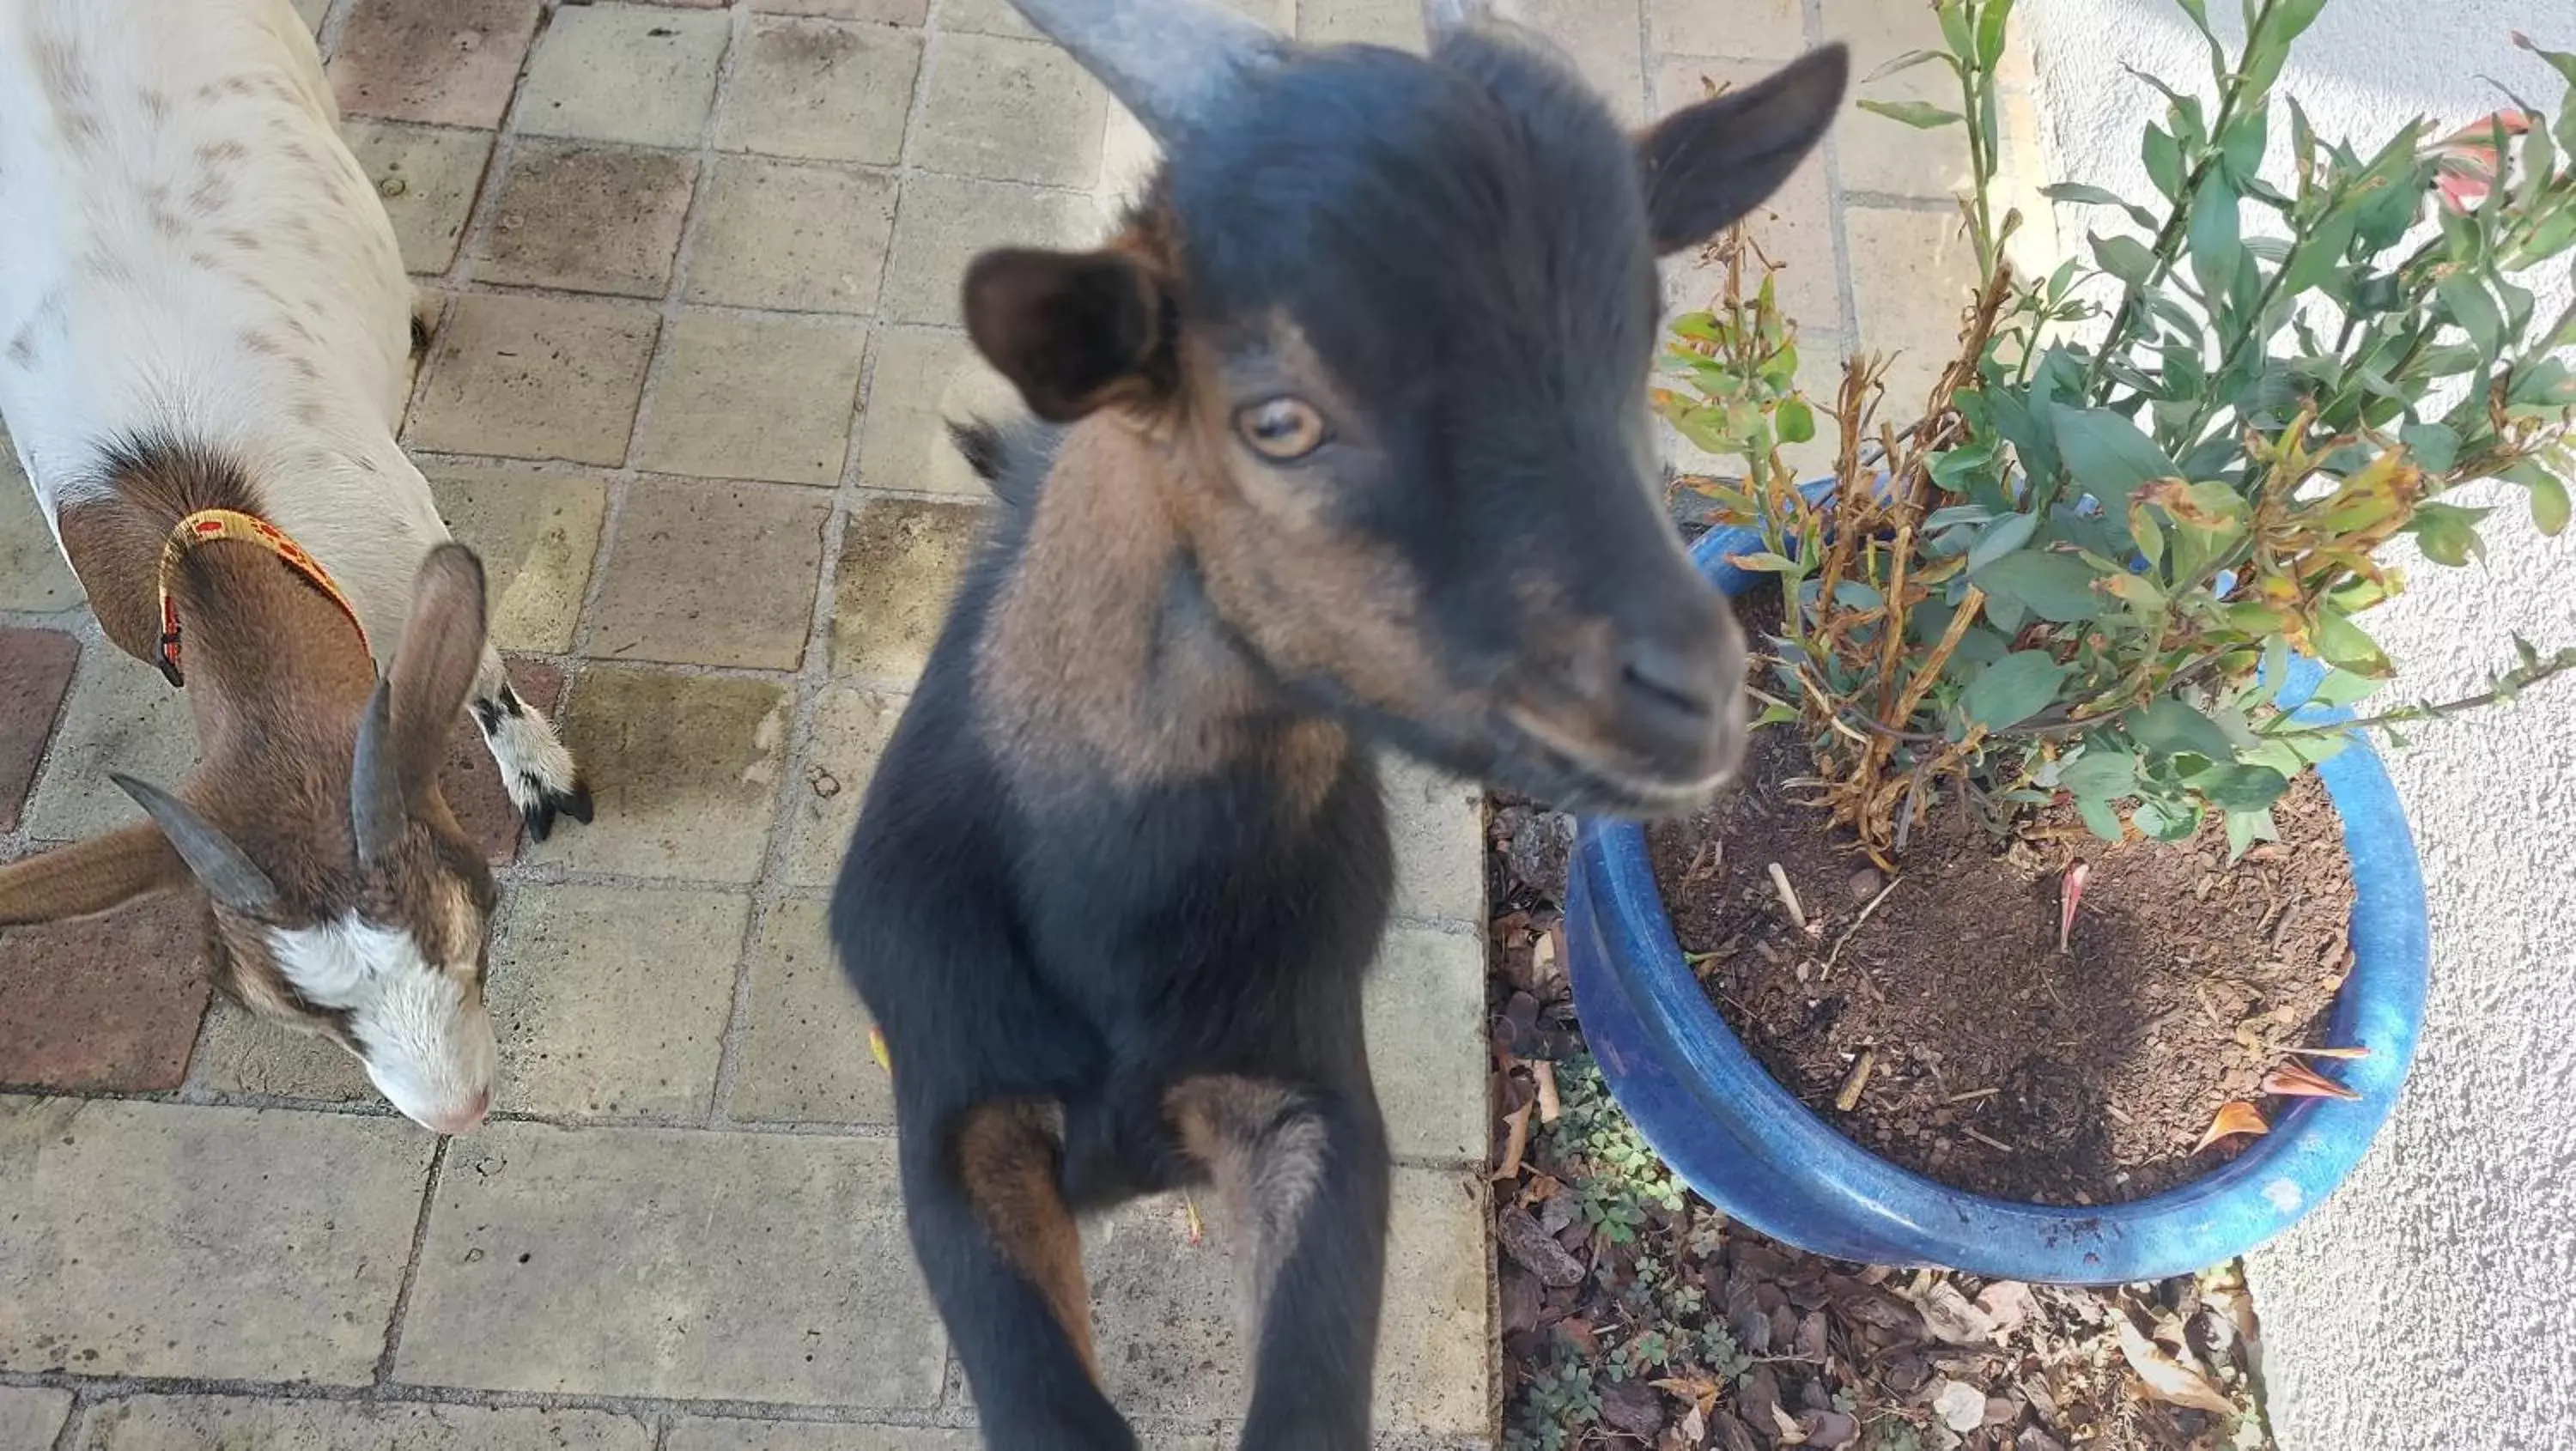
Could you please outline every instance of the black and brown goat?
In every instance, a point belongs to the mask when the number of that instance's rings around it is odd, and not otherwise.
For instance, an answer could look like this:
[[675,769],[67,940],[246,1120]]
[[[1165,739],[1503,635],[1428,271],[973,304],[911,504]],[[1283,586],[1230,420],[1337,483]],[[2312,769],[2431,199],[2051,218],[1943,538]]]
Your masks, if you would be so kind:
[[833,905],[835,942],[890,1045],[911,1236],[995,1448],[1128,1448],[1136,1439],[1097,1386],[1075,1216],[1144,1193],[1215,1180],[1247,1240],[1257,1351],[1245,1446],[1355,1451],[1367,1445],[1391,1167],[1362,1038],[1362,978],[1389,912],[1390,849],[1369,742],[1580,809],[1652,816],[1703,802],[1740,756],[1742,638],[1667,528],[1653,493],[1646,387],[1660,317],[1656,256],[1699,243],[1764,199],[1820,139],[1845,87],[1845,53],[1823,49],[1752,89],[1692,106],[1631,137],[1542,42],[1489,20],[1450,24],[1431,0],[1432,53],[1293,45],[1197,0],[1015,0],[1147,122],[1167,157],[1146,199],[1099,251],[987,253],[964,282],[968,330],[1043,422],[961,430],[960,441],[1006,504],[870,788]]

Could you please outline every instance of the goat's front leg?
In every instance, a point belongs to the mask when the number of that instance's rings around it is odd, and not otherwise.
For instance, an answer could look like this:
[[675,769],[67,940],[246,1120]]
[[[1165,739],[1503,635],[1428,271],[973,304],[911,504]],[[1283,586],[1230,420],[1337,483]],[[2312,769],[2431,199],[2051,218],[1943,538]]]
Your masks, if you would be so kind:
[[497,652],[487,649],[468,706],[497,766],[505,790],[534,840],[545,841],[559,814],[587,824],[593,817],[593,802],[575,761],[544,714],[518,696],[510,685]]
[[1060,1191],[1060,1144],[1052,1108],[1019,1100],[979,1104],[958,1113],[904,1113],[900,1140],[907,1222],[915,1250],[972,1389],[986,1445],[994,1451],[1136,1451],[1137,1440],[1097,1386],[1087,1283],[1083,1273],[1078,1226]]
[[1248,1239],[1246,1260],[1255,1343],[1255,1386],[1243,1440],[1244,1451],[1365,1451],[1369,1444],[1372,1377],[1382,1297],[1391,1170],[1382,1119],[1370,1096],[1255,1078],[1212,1076],[1182,1081],[1167,1094],[1166,1105],[1186,1150],[1212,1172]]

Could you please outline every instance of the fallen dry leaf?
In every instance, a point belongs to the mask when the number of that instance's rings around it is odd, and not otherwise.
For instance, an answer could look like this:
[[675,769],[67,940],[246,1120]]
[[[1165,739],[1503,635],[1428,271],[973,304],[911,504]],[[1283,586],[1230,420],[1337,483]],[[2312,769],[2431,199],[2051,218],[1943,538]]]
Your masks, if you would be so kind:
[[2260,1135],[2268,1133],[2269,1126],[2254,1105],[2241,1101],[2231,1101],[2221,1106],[2213,1118],[2212,1123],[2193,1149],[2194,1154],[2202,1152],[2224,1139],[2240,1135]]
[[891,1069],[890,1056],[881,1027],[871,1025],[868,1035],[869,1046],[872,1056],[879,1067],[890,1073]]
[[1496,1238],[1505,1252],[1547,1286],[1563,1288],[1580,1284],[1586,1276],[1586,1267],[1525,1212],[1515,1209],[1496,1215]]
[[1952,1345],[1967,1346],[1991,1344],[1995,1338],[1996,1326],[1992,1318],[1969,1301],[1956,1285],[1944,1280],[1930,1285],[1920,1296],[1918,1307],[1927,1325],[1937,1339]]
[[1984,1423],[1987,1398],[1981,1390],[1964,1382],[1952,1380],[1944,1382],[1932,1400],[1932,1408],[1950,1430],[1963,1434],[1977,1429]]
[[2285,1051],[2303,1057],[2345,1060],[2359,1060],[2369,1058],[2371,1050],[2365,1046],[2342,1046],[2338,1047],[2292,1047]]
[[2116,1327],[2123,1356],[2152,1396],[2168,1403],[2231,1417],[2238,1411],[2234,1401],[2218,1390],[2203,1373],[2184,1364],[2141,1333],[2125,1316],[2118,1316]]
[[1517,1177],[1521,1172],[1528,1139],[1530,1114],[1534,1105],[1524,1104],[1505,1116],[1507,1136],[1500,1164],[1491,1176],[1493,1182],[1507,1182]]
[[1774,1402],[1770,1407],[1770,1412],[1778,1431],[1781,1444],[1789,1446],[1800,1446],[1806,1442],[1806,1433],[1798,1420]]
[[2358,1100],[2362,1096],[2359,1092],[2325,1077],[2297,1062],[2291,1061],[2278,1065],[2265,1075],[2259,1085],[2263,1092],[2294,1097],[2325,1097],[2348,1101]]
[[1561,1101],[1555,1077],[1553,1063],[1545,1060],[1535,1060],[1530,1064],[1536,1084],[1539,1119],[1542,1124],[1555,1124],[1561,1113]]
[[1204,1244],[1204,1225],[1193,1198],[1185,1192],[1182,1197],[1186,1226],[1186,1240],[1188,1245],[1194,1248]]
[[2089,876],[2089,865],[2079,860],[2071,864],[2061,876],[2060,924],[2058,938],[2058,950],[2061,955],[2070,953],[2071,934],[2084,888]]

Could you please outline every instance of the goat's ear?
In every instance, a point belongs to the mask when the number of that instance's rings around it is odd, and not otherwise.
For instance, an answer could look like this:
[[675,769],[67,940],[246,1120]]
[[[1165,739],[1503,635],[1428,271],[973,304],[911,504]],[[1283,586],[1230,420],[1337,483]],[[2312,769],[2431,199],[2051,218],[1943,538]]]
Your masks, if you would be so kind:
[[419,568],[403,638],[385,681],[390,707],[390,730],[385,742],[407,788],[423,786],[434,776],[484,658],[487,633],[486,578],[480,558],[464,545],[448,542],[431,549]]
[[174,795],[130,776],[111,772],[111,780],[145,810],[170,847],[216,903],[246,916],[265,917],[277,911],[281,898],[271,878],[229,838]]
[[141,896],[177,886],[188,880],[187,867],[160,827],[148,822],[123,827],[94,838],[0,868],[0,926],[23,925],[79,918],[107,911]]
[[1638,149],[1655,249],[1666,255],[1704,242],[1763,202],[1784,182],[1822,138],[1840,106],[1848,78],[1848,51],[1838,43],[1818,48],[1756,84],[1691,105],[1662,119],[1639,138]]
[[1126,395],[1154,392],[1171,373],[1164,327],[1166,292],[1161,280],[1134,254],[1111,250],[1075,254],[1007,248],[981,255],[970,265],[963,287],[963,310],[968,332],[983,356],[1018,388],[1033,413],[1052,422],[1070,422]]

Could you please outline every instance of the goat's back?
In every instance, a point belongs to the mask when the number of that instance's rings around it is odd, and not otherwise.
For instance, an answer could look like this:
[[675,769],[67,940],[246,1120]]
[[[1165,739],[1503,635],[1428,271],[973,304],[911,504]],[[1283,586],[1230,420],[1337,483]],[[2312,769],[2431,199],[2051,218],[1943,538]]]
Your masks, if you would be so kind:
[[0,412],[50,514],[98,479],[100,456],[123,437],[173,434],[237,460],[255,478],[314,466],[317,448],[382,460],[399,417],[408,364],[411,292],[384,208],[337,133],[337,111],[310,36],[286,0],[0,0],[0,212],[8,232],[0,253]]

